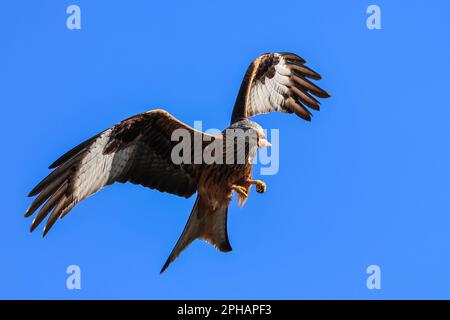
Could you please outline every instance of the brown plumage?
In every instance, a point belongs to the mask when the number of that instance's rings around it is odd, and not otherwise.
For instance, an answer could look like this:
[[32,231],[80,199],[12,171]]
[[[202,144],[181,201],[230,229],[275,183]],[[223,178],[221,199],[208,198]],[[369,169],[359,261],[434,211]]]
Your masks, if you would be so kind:
[[[224,252],[231,251],[227,230],[227,218],[228,208],[233,192],[237,192],[239,205],[244,205],[252,184],[257,186],[257,192],[264,192],[266,187],[262,181],[252,179],[252,168],[251,161],[256,155],[257,148],[269,145],[261,127],[247,118],[260,114],[277,111],[296,114],[307,121],[311,119],[309,108],[319,110],[319,103],[313,96],[326,99],[330,95],[307,78],[317,80],[321,78],[319,74],[305,66],[305,60],[292,53],[269,53],[259,57],[251,63],[243,79],[232,114],[231,125],[218,136],[212,136],[195,130],[163,110],[153,110],[129,118],[87,140],[69,151],[48,167],[54,170],[28,194],[36,197],[24,215],[28,217],[38,211],[31,225],[31,232],[49,215],[42,234],[46,235],[58,218],[62,218],[82,200],[114,182],[129,182],[187,198],[198,192],[197,199],[185,228],[161,272],[195,239],[202,238]],[[179,130],[183,130],[192,141],[201,141],[199,150],[194,150],[195,143],[191,144],[188,154],[183,154],[183,163],[173,162],[172,153],[179,142],[171,138]],[[214,157],[221,154],[225,160],[228,156],[225,146],[228,140],[234,146],[232,158],[237,160],[241,151],[244,161],[228,163],[197,161],[196,156],[213,150]],[[255,135],[256,140],[246,139],[240,142],[227,130],[238,130]],[[222,148],[214,149],[217,143],[221,143]]]
[[232,114],[231,123],[260,114],[272,112],[276,111],[288,113],[294,113],[307,121],[311,121],[311,114],[305,106],[315,110],[319,110],[320,104],[312,95],[322,98],[327,98],[331,96],[328,93],[307,79],[321,80],[321,76],[316,72],[305,66],[306,61],[302,58],[292,53],[269,53],[261,56],[254,60],[248,68],[241,85]]

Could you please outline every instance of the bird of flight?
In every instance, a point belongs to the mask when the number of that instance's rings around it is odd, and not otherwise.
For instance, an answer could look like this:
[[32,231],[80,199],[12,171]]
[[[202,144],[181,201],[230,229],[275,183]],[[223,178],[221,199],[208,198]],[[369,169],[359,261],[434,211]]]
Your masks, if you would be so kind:
[[[267,53],[254,60],[247,69],[233,109],[230,126],[219,135],[213,136],[194,129],[163,110],[151,110],[129,118],[87,140],[66,153],[49,166],[53,171],[29,193],[30,197],[37,196],[24,215],[28,218],[40,208],[31,225],[31,232],[49,215],[43,231],[44,237],[58,218],[62,218],[81,201],[103,188],[116,182],[129,182],[187,198],[197,193],[197,198],[185,228],[163,267],[160,273],[193,241],[198,238],[205,240],[223,252],[231,251],[227,230],[227,213],[233,192],[237,192],[239,204],[243,204],[247,198],[252,185],[256,185],[256,191],[262,193],[266,191],[265,182],[252,179],[252,161],[259,147],[270,147],[262,127],[248,118],[271,112],[293,113],[310,122],[311,114],[308,108],[319,110],[320,103],[313,97],[328,98],[329,94],[309,80],[320,80],[321,76],[306,66],[306,61],[294,53]],[[210,163],[192,161],[194,151],[192,146],[187,150],[192,154],[183,154],[189,161],[174,163],[172,151],[177,143],[172,137],[177,129],[187,133],[188,137],[200,136],[202,152],[217,142],[230,140],[229,130],[244,132],[246,139],[232,138],[232,155],[243,152],[243,162],[214,161]],[[228,159],[227,148],[212,150],[213,155],[223,154]]]

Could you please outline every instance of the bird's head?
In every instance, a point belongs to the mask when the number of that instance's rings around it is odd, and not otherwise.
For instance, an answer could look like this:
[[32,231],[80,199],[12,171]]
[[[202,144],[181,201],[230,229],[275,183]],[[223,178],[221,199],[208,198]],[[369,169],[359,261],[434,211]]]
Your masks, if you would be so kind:
[[234,130],[238,129],[242,130],[247,134],[255,134],[258,148],[259,147],[271,147],[271,144],[268,142],[267,137],[263,129],[258,123],[246,119],[239,121],[232,124],[228,129],[232,129]]

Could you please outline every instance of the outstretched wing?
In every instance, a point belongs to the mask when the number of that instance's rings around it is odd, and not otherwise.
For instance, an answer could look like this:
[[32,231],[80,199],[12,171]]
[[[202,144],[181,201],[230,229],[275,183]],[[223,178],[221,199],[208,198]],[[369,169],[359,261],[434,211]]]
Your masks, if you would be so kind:
[[261,56],[252,62],[247,70],[241,85],[233,111],[231,123],[260,114],[278,111],[278,112],[293,113],[306,120],[311,121],[311,114],[307,107],[315,110],[319,110],[320,102],[313,97],[327,98],[331,96],[324,90],[320,88],[308,79],[320,80],[321,76],[316,72],[305,66],[306,61],[297,55],[290,53],[269,53]]
[[31,224],[31,232],[35,229],[50,212],[50,216],[44,229],[44,237],[58,218],[62,218],[79,202],[106,186],[116,182],[129,182],[184,197],[189,197],[195,193],[197,189],[200,167],[192,162],[188,163],[175,164],[171,158],[172,149],[179,141],[172,141],[172,133],[179,128],[192,139],[195,135],[199,135],[196,141],[202,141],[203,147],[214,138],[198,131],[181,122],[164,110],[153,110],[132,117],[123,121],[82,143],[65,154],[48,167],[54,170],[31,191],[29,196],[37,196],[25,213],[26,217],[31,216],[37,209],[42,207]]

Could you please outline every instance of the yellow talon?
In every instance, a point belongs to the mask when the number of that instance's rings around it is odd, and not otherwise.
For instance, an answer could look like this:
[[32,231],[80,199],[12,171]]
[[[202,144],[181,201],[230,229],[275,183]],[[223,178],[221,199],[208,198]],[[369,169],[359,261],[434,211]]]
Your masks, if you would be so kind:
[[259,193],[265,193],[267,189],[267,187],[265,183],[263,181],[259,180],[255,180],[256,190]]
[[246,191],[246,188],[245,188],[241,186],[233,186],[233,188],[241,197],[246,198],[248,197],[248,195]]

